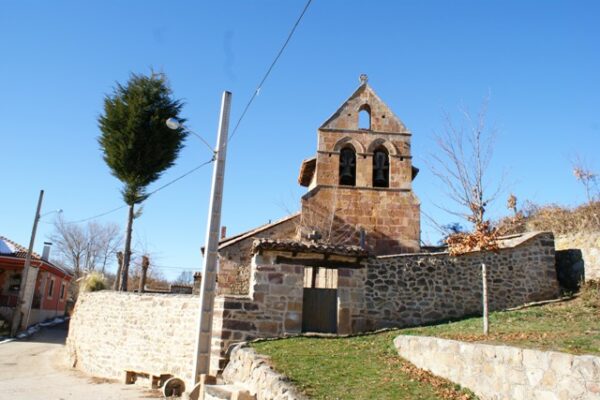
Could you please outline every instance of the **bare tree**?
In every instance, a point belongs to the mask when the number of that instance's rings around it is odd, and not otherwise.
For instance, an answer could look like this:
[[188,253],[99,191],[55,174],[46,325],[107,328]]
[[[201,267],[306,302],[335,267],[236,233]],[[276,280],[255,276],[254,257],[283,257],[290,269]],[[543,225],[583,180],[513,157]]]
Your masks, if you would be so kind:
[[[145,273],[145,279],[144,286],[148,286],[153,288],[168,289],[169,285],[168,281],[160,271],[152,266],[149,261],[150,256],[145,255],[132,258],[132,268],[129,272],[129,280],[130,284],[129,291],[133,291],[139,287]],[[148,265],[144,273],[144,258],[148,258]]]
[[60,216],[54,221],[54,231],[50,236],[50,240],[54,243],[56,257],[61,259],[63,264],[72,269],[76,277],[81,276],[84,271],[92,271],[99,269],[101,273],[104,273],[106,268],[114,259],[117,249],[121,246],[122,240],[120,230],[118,226],[110,223],[102,224],[95,222],[90,222],[83,226],[67,222]]
[[[436,141],[440,152],[432,156],[434,163],[432,170],[435,176],[439,178],[446,188],[448,195],[459,208],[453,209],[446,207],[439,207],[452,214],[463,218],[472,224],[474,228],[472,232],[459,232],[449,236],[446,240],[451,255],[459,255],[476,250],[497,250],[497,233],[485,216],[486,208],[498,195],[502,187],[501,181],[494,189],[490,189],[488,174],[489,165],[492,157],[495,138],[497,133],[495,128],[486,126],[486,117],[488,102],[486,97],[476,118],[463,108],[459,110],[464,120],[464,125],[456,126],[449,115],[445,114],[445,126],[442,134],[436,135]],[[487,275],[486,265],[482,262],[483,320],[483,331],[486,336],[489,328],[488,314]]]
[[598,174],[590,168],[584,160],[578,155],[572,163],[573,169],[573,173],[576,179],[581,182],[585,189],[588,205],[595,201],[598,197],[600,193],[598,182]]
[[183,270],[173,282],[175,284],[188,285],[192,285],[194,281],[194,272],[190,270]]
[[457,127],[448,113],[445,114],[445,123],[443,132],[435,136],[435,141],[440,152],[432,155],[434,162],[430,164],[433,173],[446,187],[448,196],[458,205],[458,209],[439,206],[445,211],[451,214],[465,219],[476,227],[486,222],[484,217],[487,206],[496,199],[503,186],[502,182],[491,187],[489,182],[488,171],[497,132],[496,128],[486,126],[486,117],[488,105],[487,97],[483,102],[481,109],[475,118],[467,109],[459,108],[465,123]]

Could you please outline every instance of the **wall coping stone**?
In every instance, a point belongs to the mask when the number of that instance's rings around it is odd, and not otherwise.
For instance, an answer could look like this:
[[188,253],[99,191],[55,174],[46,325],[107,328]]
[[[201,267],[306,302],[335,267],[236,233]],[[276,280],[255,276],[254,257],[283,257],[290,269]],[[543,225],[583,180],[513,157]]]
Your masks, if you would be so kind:
[[483,343],[473,343],[425,336],[399,335],[393,341],[399,355],[417,366],[468,388],[484,400],[508,399],[513,400],[546,399],[568,400],[575,399],[600,399],[600,357],[589,355],[576,355],[552,351],[543,351],[504,345],[495,345]]
[[[497,250],[501,252],[503,251],[513,249],[521,246],[543,235],[553,235],[553,233],[548,231],[536,231],[532,232],[528,232],[521,234],[516,234],[500,237],[498,241],[499,249]],[[402,258],[420,256],[447,256],[449,251],[441,251],[439,252],[429,252],[407,253],[396,254],[376,256],[377,259]],[[490,253],[490,251],[475,250],[464,254],[464,255],[468,255],[482,253]]]

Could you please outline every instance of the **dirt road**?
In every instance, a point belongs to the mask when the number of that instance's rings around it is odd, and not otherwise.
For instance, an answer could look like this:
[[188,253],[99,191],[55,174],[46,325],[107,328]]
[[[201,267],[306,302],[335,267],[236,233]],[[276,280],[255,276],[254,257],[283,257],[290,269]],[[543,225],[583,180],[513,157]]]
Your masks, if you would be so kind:
[[123,400],[137,399],[162,398],[158,392],[152,392],[135,385],[128,385],[92,378],[67,366],[64,345],[67,333],[65,324],[49,328],[45,328],[28,339],[0,344],[0,400],[7,400],[68,400],[75,399],[84,400],[125,399]]

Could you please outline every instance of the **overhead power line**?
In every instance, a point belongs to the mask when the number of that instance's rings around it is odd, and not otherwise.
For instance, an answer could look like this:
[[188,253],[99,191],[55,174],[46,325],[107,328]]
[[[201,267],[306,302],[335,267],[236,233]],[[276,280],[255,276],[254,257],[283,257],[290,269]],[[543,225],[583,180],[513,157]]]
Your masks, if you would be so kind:
[[[146,201],[150,197],[160,191],[166,188],[180,180],[186,177],[214,161],[214,155],[211,159],[197,166],[183,174],[161,186],[154,190],[149,193],[144,201]],[[98,214],[82,219],[74,221],[66,222],[69,224],[74,224],[81,223],[96,219],[101,217],[112,213],[127,207],[129,205],[125,204],[120,206]]]
[[231,135],[228,140],[231,141],[238,129],[249,108],[256,97],[259,93],[262,87],[266,81],[274,67],[283,53],[295,32],[295,31],[305,14],[311,4],[312,0],[308,0],[303,9],[301,13],[294,24],[287,37],[283,44],[279,50],[275,58],[274,58],[265,74],[250,98],[238,120],[235,125]]
[[[231,134],[228,139],[229,142],[233,138],[237,131],[248,110],[264,84],[270,75],[273,69],[289,43],[301,21],[313,0],[308,0],[305,5],[301,13],[295,22],[280,49],[268,68],[266,72],[244,108],[242,113],[237,121]],[[191,174],[206,165],[214,161],[214,154],[212,159],[196,167],[176,178],[170,181],[149,193],[147,198]],[[96,219],[120,210],[129,206],[126,204],[92,216],[87,218],[69,222],[71,224],[81,223]],[[195,133],[191,132],[192,133],[200,138],[211,151],[213,150],[206,140]]]

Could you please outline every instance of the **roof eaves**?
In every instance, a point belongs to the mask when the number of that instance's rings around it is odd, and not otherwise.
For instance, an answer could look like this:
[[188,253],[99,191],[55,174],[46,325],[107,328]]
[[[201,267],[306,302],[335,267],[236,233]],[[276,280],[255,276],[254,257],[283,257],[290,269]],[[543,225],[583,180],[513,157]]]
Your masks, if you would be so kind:
[[301,212],[297,212],[293,214],[283,218],[271,223],[266,224],[231,237],[222,239],[219,243],[219,250],[223,249],[238,242],[247,238],[251,237],[256,234],[283,223],[295,218],[299,216]]

